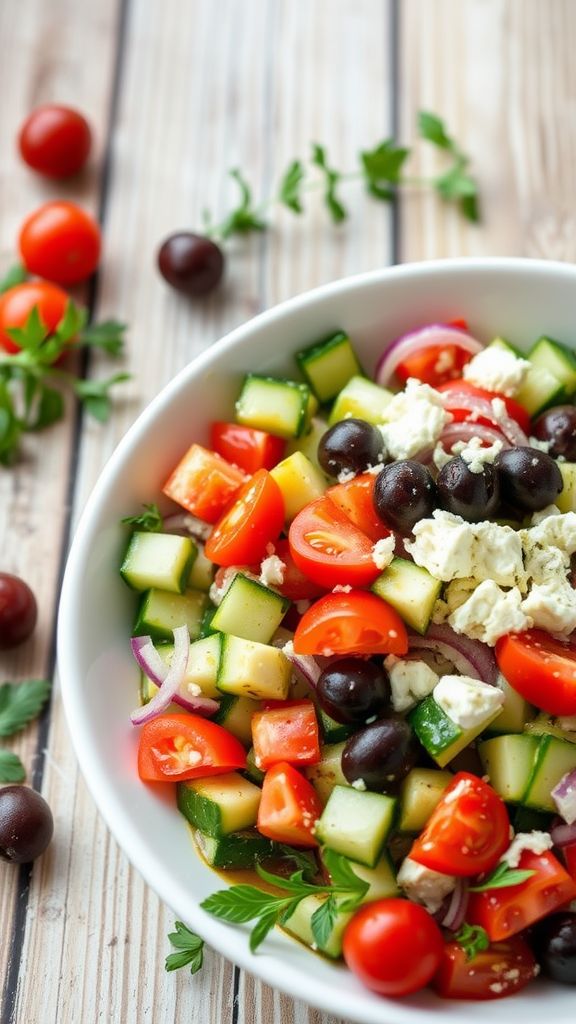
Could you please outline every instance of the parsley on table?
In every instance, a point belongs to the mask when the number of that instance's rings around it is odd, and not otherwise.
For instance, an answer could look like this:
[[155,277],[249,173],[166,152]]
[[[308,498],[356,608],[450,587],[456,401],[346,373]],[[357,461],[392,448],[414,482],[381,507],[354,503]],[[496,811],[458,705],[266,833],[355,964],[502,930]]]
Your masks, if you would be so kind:
[[176,948],[177,952],[167,955],[165,963],[165,970],[170,972],[189,965],[191,974],[197,973],[203,965],[204,941],[196,934],[191,931],[180,921],[175,921],[175,927],[176,931],[169,934],[168,938],[172,945]]
[[[0,685],[0,737],[8,737],[14,735],[39,715],[48,697],[51,685],[48,680],[32,679],[16,684],[7,682]],[[11,783],[22,782],[25,777],[25,770],[19,757],[12,752],[0,747],[0,783]]]

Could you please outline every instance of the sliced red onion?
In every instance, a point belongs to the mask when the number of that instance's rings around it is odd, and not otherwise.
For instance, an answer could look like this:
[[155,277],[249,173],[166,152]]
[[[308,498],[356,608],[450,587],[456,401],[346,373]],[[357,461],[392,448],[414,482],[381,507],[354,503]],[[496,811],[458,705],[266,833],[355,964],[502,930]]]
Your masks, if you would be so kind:
[[409,636],[410,649],[426,649],[435,651],[447,660],[451,662],[460,673],[480,680],[490,685],[496,685],[498,676],[498,668],[493,650],[484,643],[455,633],[448,624],[431,624],[425,636]]
[[464,921],[467,909],[469,896],[467,879],[458,877],[454,891],[444,900],[440,910],[433,915],[440,925],[452,931],[458,931]]
[[[131,647],[135,658],[140,667],[149,679],[164,692],[168,675],[174,663],[174,657],[170,669],[161,657],[149,636],[132,638]],[[188,658],[187,654],[184,671],[177,691],[167,703],[174,702],[189,712],[208,717],[215,713],[219,707],[219,702],[213,699],[202,696],[191,695],[187,690],[188,685],[184,681]],[[137,711],[149,711],[152,701]],[[142,724],[137,721],[133,724]]]
[[576,844],[576,823],[566,825],[563,821],[553,825],[550,829],[550,834],[553,841],[554,845],[560,848]]
[[431,324],[398,337],[387,346],[377,364],[375,372],[375,381],[381,386],[387,386],[392,379],[398,365],[415,352],[431,347],[444,346],[457,346],[471,355],[476,354],[482,350],[484,345],[469,334],[458,329],[444,324]]
[[314,656],[298,654],[294,652],[292,644],[288,643],[283,649],[285,655],[297,671],[312,688],[316,687],[320,675],[323,670],[316,658],[312,657]]
[[168,667],[160,656],[149,636],[131,638],[131,646],[132,652],[137,662],[142,670],[146,675],[156,686],[160,687],[164,681],[168,672]]
[[[173,630],[174,638],[174,651],[172,662],[160,687],[150,702],[132,712],[130,717],[133,725],[142,725],[166,709],[176,695],[184,678],[187,666],[190,643],[190,639],[187,625],[177,627]],[[142,658],[142,648],[139,653]]]
[[453,445],[459,442],[468,443],[471,438],[478,437],[488,445],[492,445],[497,441],[501,442],[503,449],[511,448],[510,443],[499,428],[471,422],[453,422],[445,425],[438,440],[449,454]]
[[528,439],[525,433],[516,421],[508,415],[505,406],[502,414],[497,416],[491,401],[480,396],[472,394],[464,390],[451,389],[443,394],[443,405],[447,411],[460,410],[466,410],[471,417],[482,417],[491,421],[495,428],[501,431],[505,438],[510,444],[524,446],[529,444]]
[[551,795],[561,816],[566,822],[568,826],[573,826],[576,822],[576,769],[565,774],[551,792]]
[[188,534],[200,543],[204,543],[211,533],[213,528],[210,524],[206,523],[189,513],[176,513],[164,519],[163,531],[167,533],[183,533]]

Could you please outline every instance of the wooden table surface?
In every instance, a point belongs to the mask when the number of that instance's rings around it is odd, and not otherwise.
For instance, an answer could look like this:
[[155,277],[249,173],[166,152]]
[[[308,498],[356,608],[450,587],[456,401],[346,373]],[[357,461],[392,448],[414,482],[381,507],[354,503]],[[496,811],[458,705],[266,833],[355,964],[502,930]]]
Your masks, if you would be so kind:
[[[19,222],[36,204],[58,195],[72,196],[98,214],[103,224],[105,256],[95,288],[86,296],[95,318],[116,314],[131,325],[125,366],[132,374],[106,427],[94,423],[72,408],[62,423],[26,443],[20,464],[0,471],[1,568],[26,577],[37,593],[41,618],[33,640],[0,659],[2,677],[56,676],[51,708],[13,744],[55,812],[53,845],[32,869],[0,864],[0,1024],[134,1024],[175,1021],[191,1024],[336,1024],[333,1019],[273,991],[209,951],[201,974],[166,974],[163,968],[173,916],[132,869],[101,820],[78,772],[63,714],[55,667],[55,615],[65,556],[76,520],[112,450],[141,409],[178,370],[219,336],[266,307],[322,282],[398,261],[461,255],[522,255],[573,260],[576,256],[574,190],[576,154],[576,4],[568,0],[122,0],[3,0],[0,4],[0,268],[10,263]],[[153,264],[158,240],[174,229],[199,226],[204,206],[223,213],[233,196],[227,168],[244,168],[258,197],[267,195],[292,157],[306,154],[311,140],[325,142],[337,167],[353,167],[357,151],[395,132],[405,142],[414,139],[415,115],[422,107],[441,114],[472,159],[482,189],[483,223],[472,227],[428,192],[414,191],[389,207],[371,202],[353,185],[346,194],[351,218],[337,229],[327,221],[319,200],[311,200],[305,218],[277,211],[272,231],[232,244],[226,288],[200,305],[192,305],[165,287]],[[25,169],[15,155],[13,139],[23,116],[38,103],[56,100],[78,106],[95,126],[96,150],[89,173],[72,186],[51,185]],[[421,146],[414,162],[415,173],[429,173],[441,165],[432,147]],[[86,369],[91,377],[111,372],[107,359],[97,354]]]

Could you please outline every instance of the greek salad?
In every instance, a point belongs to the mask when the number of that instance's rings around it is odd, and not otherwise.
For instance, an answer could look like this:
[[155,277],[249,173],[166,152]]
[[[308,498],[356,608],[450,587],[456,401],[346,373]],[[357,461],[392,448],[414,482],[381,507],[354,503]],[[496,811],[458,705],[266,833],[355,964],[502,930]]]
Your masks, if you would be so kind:
[[139,733],[138,770],[141,781],[170,784],[202,858],[219,872],[233,871],[235,884],[208,897],[203,908],[234,924],[252,923],[251,946],[255,950],[275,924],[324,956],[343,960],[368,987],[387,996],[403,996],[429,985],[445,999],[497,999],[521,990],[540,972],[562,984],[576,984],[576,590],[572,564],[576,542],[576,357],[564,344],[542,336],[525,357],[502,337],[484,346],[461,320],[418,328],[387,345],[371,378],[365,374],[352,340],[342,330],[297,352],[294,380],[247,373],[228,419],[211,423],[210,444],[192,443],[162,486],[164,514],[153,504],[124,521],[133,527],[121,567],[122,578],[140,597],[130,646],[141,671],[139,705],[130,716]]

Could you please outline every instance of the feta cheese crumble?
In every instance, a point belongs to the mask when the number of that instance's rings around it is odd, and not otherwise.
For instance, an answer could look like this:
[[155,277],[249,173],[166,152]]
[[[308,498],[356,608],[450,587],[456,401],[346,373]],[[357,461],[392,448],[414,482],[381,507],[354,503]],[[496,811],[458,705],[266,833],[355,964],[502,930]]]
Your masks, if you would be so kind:
[[430,694],[438,683],[440,677],[426,662],[419,660],[405,660],[389,654],[384,661],[384,666],[389,676],[391,691],[391,702],[395,711],[402,712],[410,708]]
[[372,559],[377,568],[384,571],[393,559],[396,539],[392,533],[390,536],[378,540],[374,545],[372,552]]
[[459,452],[460,456],[467,465],[470,471],[475,474],[479,474],[483,472],[486,464],[492,465],[500,451],[502,450],[503,444],[500,440],[496,440],[489,446],[484,446],[480,437],[472,437],[468,442]]
[[476,354],[463,368],[463,376],[465,380],[483,389],[512,397],[517,393],[521,386],[531,365],[528,360],[523,359],[504,349],[489,347]]
[[521,606],[523,611],[533,620],[534,627],[556,634],[569,635],[576,627],[576,592],[566,578],[556,576],[545,582],[533,584],[528,595],[523,601]]
[[413,901],[424,905],[431,914],[439,910],[445,897],[451,893],[456,887],[456,878],[427,868],[406,856],[401,866],[397,878],[397,882],[408,898]]
[[462,729],[471,729],[482,725],[502,707],[504,700],[504,693],[498,688],[464,675],[460,676],[453,675],[442,677],[433,691],[434,700],[451,720]]
[[518,587],[513,587],[508,591],[504,591],[492,580],[488,579],[479,584],[468,599],[448,617],[448,622],[456,632],[481,641],[493,647],[499,638],[507,633],[524,631],[532,627],[534,620],[522,609],[522,595]]
[[550,850],[553,846],[553,842],[549,833],[534,830],[528,833],[518,833],[514,838],[510,846],[500,858],[500,862],[505,862],[512,868],[518,867],[523,851],[528,850],[538,855]]
[[521,537],[510,527],[489,522],[469,523],[457,515],[438,509],[433,512],[432,517],[420,520],[413,528],[414,541],[405,541],[405,547],[417,564],[427,569],[435,578],[448,582],[460,578],[474,578],[479,582],[491,580],[502,586],[513,586],[525,579]]
[[284,581],[284,577],[286,569],[286,565],[276,554],[270,554],[261,562],[259,581],[265,586],[280,586]]
[[414,379],[408,379],[405,390],[394,396],[384,411],[384,421],[379,427],[389,454],[395,459],[408,459],[421,450],[436,444],[444,426],[453,418],[444,408],[441,394],[429,386]]

